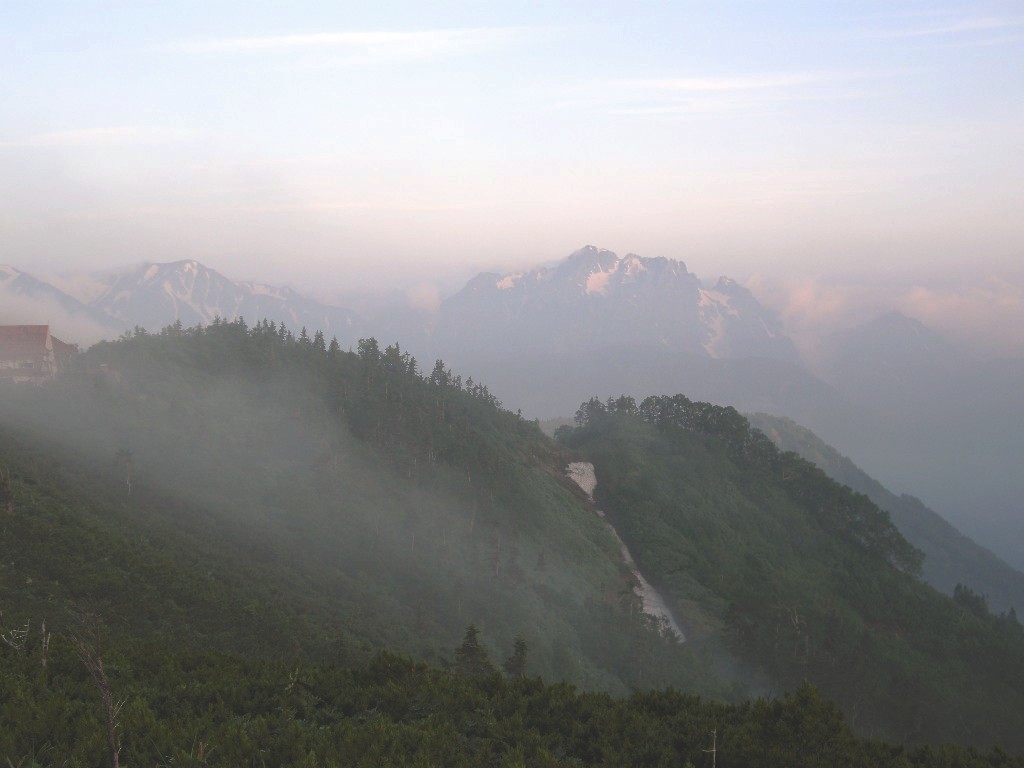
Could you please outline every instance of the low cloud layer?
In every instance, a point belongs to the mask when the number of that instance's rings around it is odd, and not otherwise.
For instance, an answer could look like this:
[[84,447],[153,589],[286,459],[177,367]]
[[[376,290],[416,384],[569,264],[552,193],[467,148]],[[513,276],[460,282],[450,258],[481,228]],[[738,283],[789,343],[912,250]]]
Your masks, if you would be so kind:
[[866,322],[883,313],[897,310],[943,334],[953,342],[982,356],[1024,356],[1024,286],[1002,278],[986,278],[974,284],[931,286],[912,284],[869,285],[861,283],[835,282],[813,277],[776,278],[759,275],[748,280],[747,286],[759,300],[780,314],[787,328],[805,351],[811,352],[819,339],[837,330]]
[[70,313],[56,301],[21,296],[0,285],[0,325],[49,325],[53,334],[63,341],[78,345],[84,348],[104,339],[109,339],[118,336],[112,325],[106,325],[90,317]]

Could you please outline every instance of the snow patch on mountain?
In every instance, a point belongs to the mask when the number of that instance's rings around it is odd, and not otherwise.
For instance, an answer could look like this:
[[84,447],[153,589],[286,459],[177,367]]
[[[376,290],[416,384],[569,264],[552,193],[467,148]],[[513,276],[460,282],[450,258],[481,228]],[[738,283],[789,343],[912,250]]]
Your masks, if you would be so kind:
[[578,486],[584,491],[590,501],[594,502],[593,493],[597,486],[596,472],[592,463],[586,462],[573,462],[567,465],[566,473],[568,477]]
[[702,345],[711,357],[716,358],[728,357],[728,327],[727,318],[741,318],[740,313],[731,305],[729,296],[717,290],[700,288],[698,306],[701,320],[704,326]]
[[251,293],[262,296],[277,296],[277,292],[270,286],[254,283],[239,283],[248,288]]
[[524,275],[520,272],[507,275],[503,277],[494,284],[500,290],[508,290],[514,288]]
[[592,272],[587,276],[585,284],[585,290],[587,294],[605,296],[607,294],[609,279],[618,269],[620,262],[616,262],[614,266],[609,270],[601,270]]
[[[643,612],[661,621],[675,634],[679,641],[685,642],[685,636],[663,596],[648,582],[639,569],[628,547],[604,513],[595,509],[596,514],[604,519],[619,544],[623,559],[631,571],[637,582],[634,588],[635,594],[640,597]],[[589,462],[573,462],[566,467],[566,475],[585,492],[590,502],[594,502],[593,492],[597,485],[596,473],[593,464]]]
[[735,317],[739,317],[740,313],[730,304],[730,297],[717,290],[701,289],[699,306],[703,309],[729,315]]
[[711,357],[718,359],[724,357],[724,341],[726,337],[726,330],[722,315],[717,313],[703,318],[705,327],[705,338],[702,342],[703,347]]
[[647,267],[644,263],[641,257],[631,254],[630,254],[619,263],[625,265],[625,274],[628,276],[633,276],[647,271]]

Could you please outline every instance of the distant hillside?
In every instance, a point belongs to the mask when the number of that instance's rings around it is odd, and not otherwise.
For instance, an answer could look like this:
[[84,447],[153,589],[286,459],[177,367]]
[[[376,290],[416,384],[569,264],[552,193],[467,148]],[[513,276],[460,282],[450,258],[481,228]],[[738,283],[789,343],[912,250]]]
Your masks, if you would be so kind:
[[921,573],[927,582],[944,593],[952,595],[957,584],[963,584],[986,596],[990,607],[997,612],[1004,612],[1024,605],[1024,575],[1010,567],[987,549],[977,544],[917,499],[909,495],[896,496],[861,470],[851,461],[808,430],[789,419],[758,413],[748,417],[752,425],[766,434],[784,451],[793,451],[821,468],[833,479],[867,496],[881,508],[887,511],[902,534],[926,555]]
[[981,360],[953,346],[919,321],[893,311],[857,327],[846,329],[823,340],[815,373],[832,386],[854,407],[856,416],[838,427],[778,409],[758,409],[789,416],[809,427],[852,458],[888,488],[917,495],[962,530],[1019,570],[1024,569],[1024,521],[1020,514],[1024,477],[1019,470],[1024,446],[1024,359]]
[[657,346],[619,345],[588,351],[507,356],[499,352],[466,359],[478,376],[489,382],[497,395],[512,408],[521,408],[525,414],[545,419],[570,416],[577,408],[581,397],[594,390],[632,393],[685,390],[695,398],[749,410],[768,409],[782,411],[803,419],[833,423],[841,415],[856,409],[835,390],[794,363],[766,358],[720,359],[692,355]]

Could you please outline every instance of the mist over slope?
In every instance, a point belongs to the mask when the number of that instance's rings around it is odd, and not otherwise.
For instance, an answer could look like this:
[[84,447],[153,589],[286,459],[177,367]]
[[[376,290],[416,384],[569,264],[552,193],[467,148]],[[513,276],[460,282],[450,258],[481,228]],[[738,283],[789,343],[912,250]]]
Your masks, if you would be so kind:
[[[564,474],[568,454],[529,423],[499,408],[485,387],[464,382],[439,365],[424,379],[415,360],[395,346],[381,349],[370,339],[350,354],[316,336],[295,338],[279,326],[218,322],[205,329],[171,328],[99,345],[78,359],[78,366],[47,388],[5,387],[0,393],[0,423],[6,432],[2,450],[13,481],[15,520],[4,542],[19,600],[5,609],[54,619],[82,601],[99,603],[105,619],[146,637],[171,635],[193,645],[280,654],[297,647],[320,656],[339,653],[363,659],[369,649],[389,646],[438,663],[470,622],[480,627],[482,640],[499,658],[519,635],[529,641],[531,671],[614,692],[667,679],[718,689],[709,670],[698,668],[693,650],[665,637],[635,608],[630,575],[611,536]],[[155,549],[167,571],[145,567]],[[60,546],[60,558],[46,557],[47,546]],[[221,616],[214,607],[221,600],[232,604]],[[58,542],[46,540],[67,525]]]
[[[837,700],[857,732],[909,744],[946,742],[1022,748],[1016,714],[1024,705],[1024,633],[1013,617],[991,615],[970,589],[945,598],[915,579],[921,556],[875,506],[753,432],[735,410],[675,397],[585,403],[576,430],[561,431],[562,445],[543,436],[537,425],[501,408],[486,386],[452,373],[440,361],[427,373],[401,348],[361,339],[356,353],[271,323],[217,322],[206,328],[171,327],[99,345],[78,358],[76,367],[46,387],[0,387],[0,455],[9,510],[1,543],[6,614],[68,627],[83,610],[99,613],[121,643],[233,653],[274,663],[297,656],[319,663],[359,664],[383,645],[443,664],[466,626],[473,623],[492,659],[506,655],[518,636],[528,644],[528,672],[611,692],[669,684],[726,698],[748,690],[794,690],[808,678]],[[597,469],[597,499],[687,633],[682,645],[643,613],[616,541],[564,472],[569,461],[591,461]]]

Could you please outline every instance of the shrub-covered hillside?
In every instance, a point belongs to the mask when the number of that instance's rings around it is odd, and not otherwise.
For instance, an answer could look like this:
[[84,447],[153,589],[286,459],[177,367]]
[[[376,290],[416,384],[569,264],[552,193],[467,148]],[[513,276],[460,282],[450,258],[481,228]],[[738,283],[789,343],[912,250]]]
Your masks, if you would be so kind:
[[903,535],[925,554],[921,577],[939,591],[952,595],[958,585],[967,586],[983,594],[995,612],[1008,612],[1024,605],[1024,575],[1001,560],[990,551],[970,539],[915,497],[892,493],[812,432],[789,419],[761,413],[749,415],[751,423],[771,438],[782,451],[790,450],[817,465],[832,478],[867,496],[888,513]]
[[509,653],[516,636],[530,644],[530,672],[614,692],[670,681],[711,692],[722,690],[692,650],[660,635],[638,612],[616,543],[563,476],[567,453],[531,423],[501,409],[484,387],[453,375],[440,364],[427,376],[409,355],[366,339],[354,353],[264,322],[250,329],[239,321],[198,329],[170,328],[101,345],[80,356],[74,370],[48,388],[10,387],[0,392],[0,461],[11,506],[0,535],[2,609],[10,621],[45,620],[57,628],[84,610],[99,613],[117,636],[280,657],[302,652],[323,659],[360,660],[384,646],[439,663],[467,624],[476,623],[485,646],[498,656]]
[[910,743],[950,740],[975,744],[1002,744],[1024,749],[1024,633],[1013,616],[993,616],[967,593],[955,601],[936,592],[916,578],[922,557],[868,498],[836,483],[797,454],[783,452],[735,411],[674,396],[585,403],[577,415],[578,428],[562,428],[558,436],[597,467],[599,503],[616,524],[648,578],[666,593],[693,636],[720,636],[743,661],[746,672],[775,689],[791,689],[808,679],[837,701],[859,732]]
[[[101,645],[116,737],[127,763],[331,765],[351,764],[676,765],[707,763],[709,731],[717,731],[722,758],[749,765],[999,764],[1003,753],[916,752],[859,741],[852,733],[906,745],[947,742],[1022,750],[1024,637],[1013,617],[992,617],[972,592],[946,599],[917,580],[921,557],[873,504],[794,455],[782,453],[734,411],[674,397],[587,403],[557,443],[495,401],[486,388],[436,365],[427,373],[397,347],[364,340],[354,352],[265,322],[251,328],[241,321],[131,335],[93,348],[50,387],[0,387],[0,719],[0,756],[16,764],[104,765],[105,724],[95,663]],[[643,614],[616,540],[564,472],[574,459],[596,464],[598,502],[625,538],[645,575],[664,592],[687,632],[683,645]],[[740,702],[747,690],[794,693],[790,698]],[[803,681],[809,680],[839,704],[845,719]],[[590,693],[521,678],[569,681]],[[387,648],[436,666],[377,653]],[[513,679],[495,676],[486,654]]]
[[[108,652],[106,661],[113,694],[121,704],[114,742],[120,765],[212,767],[267,766],[314,768],[413,766],[575,768],[582,766],[746,766],[750,768],[890,766],[894,768],[1023,768],[1024,757],[1011,757],[999,749],[985,753],[948,746],[912,749],[856,738],[838,709],[808,684],[785,696],[728,705],[706,700],[671,689],[637,692],[625,698],[579,691],[568,685],[454,668],[446,671],[386,653],[355,667],[279,661],[210,652],[191,652],[150,645]],[[0,653],[0,758],[21,766],[111,766],[98,690],[66,641],[51,642],[49,667],[41,668],[37,635],[22,651]]]

